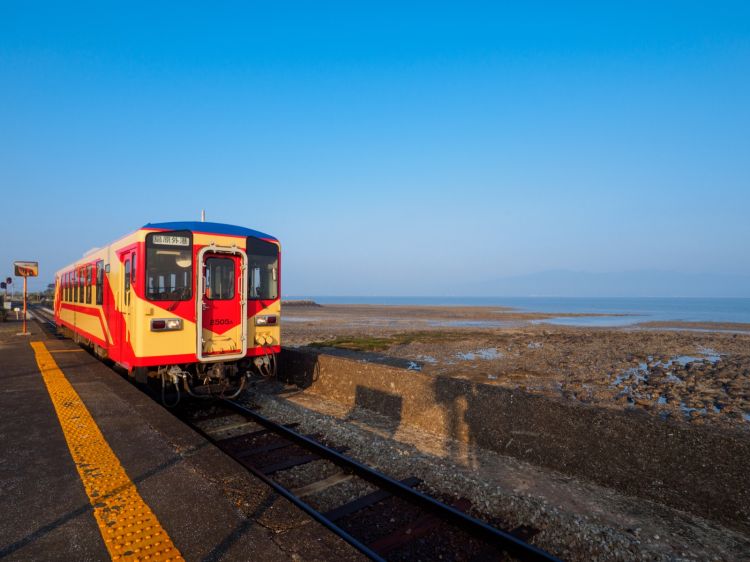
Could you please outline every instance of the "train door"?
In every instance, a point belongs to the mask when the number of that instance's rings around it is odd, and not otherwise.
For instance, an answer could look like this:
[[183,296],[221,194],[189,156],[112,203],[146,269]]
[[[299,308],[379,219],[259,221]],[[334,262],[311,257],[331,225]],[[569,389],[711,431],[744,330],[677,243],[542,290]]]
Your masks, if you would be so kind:
[[131,340],[131,335],[134,300],[133,296],[134,292],[134,284],[136,269],[136,255],[134,251],[130,250],[123,253],[121,257],[123,265],[123,274],[121,278],[122,295],[121,304],[122,319],[120,336],[118,340],[120,343],[120,358],[127,358],[130,354],[129,352],[132,347]]
[[247,306],[246,285],[247,255],[242,249],[210,246],[201,249],[198,254],[199,273],[196,303],[197,333],[197,357],[201,361],[235,360],[246,356],[247,340]]

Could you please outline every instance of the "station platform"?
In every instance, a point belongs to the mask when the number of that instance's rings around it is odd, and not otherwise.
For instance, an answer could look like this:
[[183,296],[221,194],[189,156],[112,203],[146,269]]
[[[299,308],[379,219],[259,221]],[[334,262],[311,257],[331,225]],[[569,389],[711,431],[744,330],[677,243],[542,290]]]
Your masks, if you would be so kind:
[[31,336],[20,336],[21,322],[0,322],[0,514],[0,560],[300,560],[361,560],[359,553],[276,494],[133,385],[69,340],[53,338],[34,321],[28,323]]

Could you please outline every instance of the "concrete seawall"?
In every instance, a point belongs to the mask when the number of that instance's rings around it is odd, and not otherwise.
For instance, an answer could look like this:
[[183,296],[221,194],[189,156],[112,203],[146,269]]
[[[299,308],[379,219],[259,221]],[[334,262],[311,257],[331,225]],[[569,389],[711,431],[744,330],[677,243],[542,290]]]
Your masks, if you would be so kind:
[[403,424],[417,427],[474,446],[492,450],[573,476],[590,480],[624,493],[665,504],[718,522],[744,532],[750,531],[750,478],[747,471],[750,454],[750,432],[721,430],[661,420],[644,413],[596,408],[583,404],[531,395],[523,392],[446,377],[432,377],[413,371],[351,360],[306,350],[283,349],[281,359],[280,377],[313,393],[338,402],[348,407],[360,407],[375,411]]

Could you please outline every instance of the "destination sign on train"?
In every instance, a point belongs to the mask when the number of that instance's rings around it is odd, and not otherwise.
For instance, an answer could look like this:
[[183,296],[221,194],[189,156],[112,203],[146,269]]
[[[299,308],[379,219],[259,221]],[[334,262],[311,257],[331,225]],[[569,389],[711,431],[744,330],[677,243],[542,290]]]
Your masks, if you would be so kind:
[[189,237],[184,236],[164,235],[154,235],[152,238],[152,242],[159,245],[182,246],[190,246],[190,241]]
[[15,272],[15,276],[22,277],[38,277],[38,262],[22,261],[15,261],[14,264]]

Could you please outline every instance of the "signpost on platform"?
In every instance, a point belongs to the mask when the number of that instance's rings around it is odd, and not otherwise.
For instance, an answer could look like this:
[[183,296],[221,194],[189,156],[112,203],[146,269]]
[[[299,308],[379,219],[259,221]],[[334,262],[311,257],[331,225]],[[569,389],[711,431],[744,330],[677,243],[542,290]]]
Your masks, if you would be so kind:
[[15,276],[23,277],[23,327],[22,332],[18,335],[29,335],[27,328],[27,277],[38,277],[38,262],[22,261],[14,261]]

